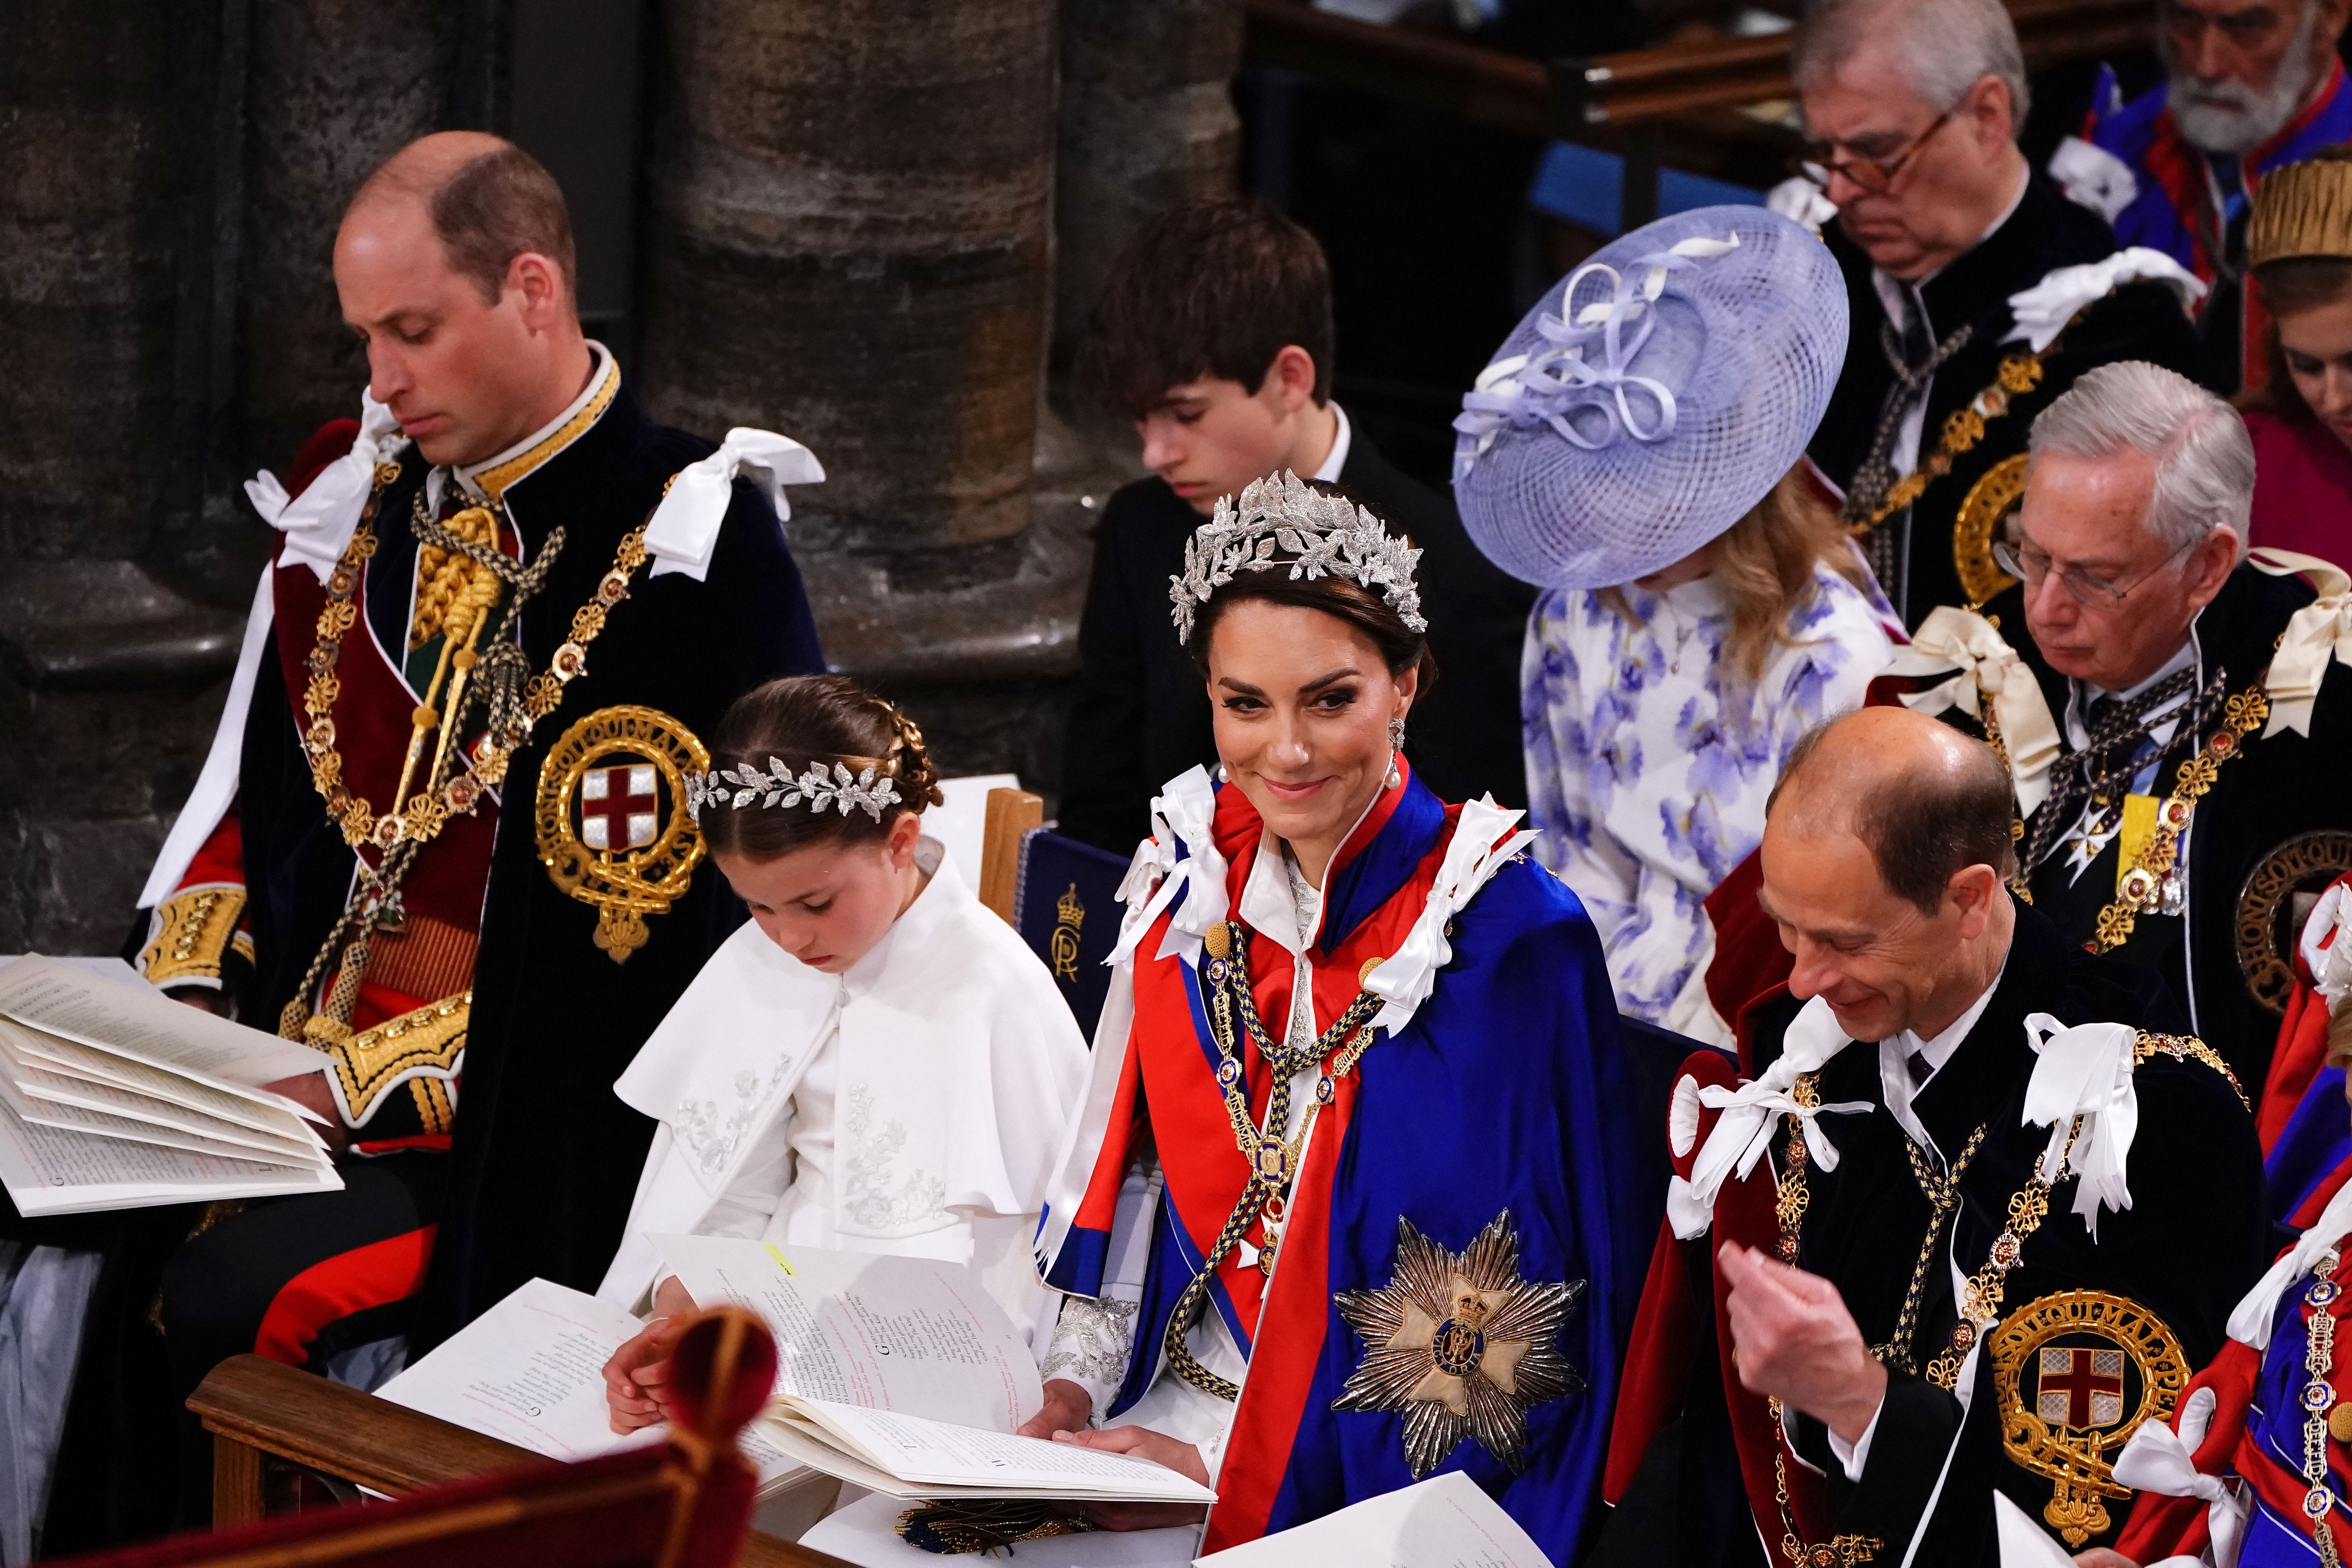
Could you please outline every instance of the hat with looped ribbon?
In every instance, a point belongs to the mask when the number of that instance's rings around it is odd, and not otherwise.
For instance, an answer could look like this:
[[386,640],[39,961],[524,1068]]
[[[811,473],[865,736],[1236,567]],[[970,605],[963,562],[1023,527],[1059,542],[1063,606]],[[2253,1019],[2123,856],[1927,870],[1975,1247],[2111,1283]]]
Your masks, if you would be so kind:
[[1801,455],[1826,407],[1845,354],[1849,317],[1843,281],[1824,244],[1798,224],[1761,207],[1717,205],[1668,216],[1612,242],[1543,297],[1480,375],[1457,420],[1454,488],[1470,537],[1503,570],[1542,587],[1594,588],[1629,582],[1675,563],[1723,532],[1763,499]]

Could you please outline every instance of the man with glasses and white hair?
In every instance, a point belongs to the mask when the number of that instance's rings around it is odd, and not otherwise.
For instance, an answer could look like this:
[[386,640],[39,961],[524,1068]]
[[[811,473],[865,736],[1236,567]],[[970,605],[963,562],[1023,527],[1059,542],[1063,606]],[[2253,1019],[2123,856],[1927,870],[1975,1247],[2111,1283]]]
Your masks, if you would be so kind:
[[2149,252],[2118,258],[2110,229],[2031,169],[2015,143],[2028,96],[2015,29],[2000,0],[1827,0],[1810,14],[1796,37],[1792,63],[1811,142],[1802,162],[1839,214],[1827,238],[1846,279],[1853,328],[1836,394],[1810,449],[1817,468],[1845,494],[1843,506],[1890,600],[1914,627],[1937,605],[1978,604],[1998,585],[1986,532],[1958,530],[1979,480],[1998,470],[1993,490],[2013,477],[2032,415],[2091,366],[2133,357],[2198,374],[2203,356],[2180,302],[2197,285],[2181,268]]
[[2125,362],[2088,372],[2034,421],[2022,508],[1994,556],[2016,582],[1977,616],[1948,611],[1921,640],[1956,654],[1950,664],[1913,653],[1896,663],[1916,708],[1955,700],[1944,673],[1968,666],[1983,696],[1953,711],[1990,712],[2023,808],[2018,887],[2074,942],[2158,972],[2199,1035],[2223,1054],[2250,1092],[2263,1084],[2292,975],[2294,889],[2329,880],[2328,856],[2352,842],[2352,677],[2336,673],[2337,637],[2351,626],[2344,573],[2314,558],[2245,547],[2255,457],[2241,419],[2224,401],[2168,370]]
[[2161,249],[2212,287],[2199,315],[2217,387],[2261,384],[2266,375],[2260,303],[2244,286],[2247,223],[2256,185],[2271,170],[2307,159],[2322,147],[2352,140],[2352,89],[2336,53],[2352,0],[2161,0],[2158,44],[2168,79],[2126,104],[2111,69],[2102,72],[2084,136],[2062,143],[2049,168],[2069,195],[2110,219],[2122,244]]

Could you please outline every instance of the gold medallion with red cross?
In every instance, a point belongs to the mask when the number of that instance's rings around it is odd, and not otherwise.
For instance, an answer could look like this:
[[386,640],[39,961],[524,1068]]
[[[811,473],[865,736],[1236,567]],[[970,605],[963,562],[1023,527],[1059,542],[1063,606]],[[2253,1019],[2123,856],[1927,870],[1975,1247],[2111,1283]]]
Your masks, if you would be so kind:
[[2019,1309],[1998,1326],[1988,1342],[2005,1450],[2014,1462],[2054,1483],[2042,1517],[2073,1551],[2108,1531],[2113,1523],[2105,1500],[2129,1498],[2130,1489],[2113,1479],[2112,1461],[2143,1420],[2169,1420],[2189,1371],[2172,1331],[2150,1311],[2126,1298],[2095,1290],[2071,1290],[2046,1295]]
[[649,938],[646,916],[660,913],[686,891],[707,850],[685,800],[684,774],[709,769],[708,751],[687,728],[665,713],[645,707],[617,706],[593,711],[570,727],[551,747],[541,769],[534,815],[538,852],[556,886],[600,912],[593,942],[619,964]]

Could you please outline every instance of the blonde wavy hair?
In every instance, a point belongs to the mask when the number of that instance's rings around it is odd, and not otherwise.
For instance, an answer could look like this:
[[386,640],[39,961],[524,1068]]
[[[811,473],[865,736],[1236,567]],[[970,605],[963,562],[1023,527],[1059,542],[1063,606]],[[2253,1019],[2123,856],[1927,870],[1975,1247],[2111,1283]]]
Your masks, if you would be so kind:
[[[1775,648],[1801,645],[1787,630],[1794,613],[1809,605],[1818,591],[1814,571],[1822,564],[1861,589],[1868,585],[1868,574],[1835,510],[1804,476],[1801,459],[1761,500],[1714,542],[1709,571],[1726,593],[1730,626],[1725,647],[1731,679],[1752,685]],[[1612,586],[1598,591],[1599,600],[1631,623],[1638,620],[1622,587]]]

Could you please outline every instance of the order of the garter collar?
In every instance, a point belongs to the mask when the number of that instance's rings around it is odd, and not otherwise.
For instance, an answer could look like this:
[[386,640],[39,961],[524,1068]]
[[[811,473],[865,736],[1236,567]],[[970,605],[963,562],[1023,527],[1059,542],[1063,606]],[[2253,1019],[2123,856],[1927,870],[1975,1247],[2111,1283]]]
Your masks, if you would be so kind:
[[1391,536],[1372,512],[1341,497],[1327,494],[1286,471],[1278,479],[1251,482],[1238,498],[1220,498],[1212,517],[1186,543],[1184,574],[1171,578],[1172,617],[1181,641],[1190,641],[1197,610],[1241,573],[1287,569],[1292,581],[1330,575],[1347,578],[1381,596],[1411,631],[1426,632],[1415,580],[1415,564],[1422,552],[1401,536]]
[[845,816],[860,808],[879,822],[884,808],[901,801],[896,779],[881,772],[880,764],[868,764],[853,775],[845,763],[815,761],[796,777],[785,763],[771,755],[766,773],[753,763],[684,774],[688,810],[698,823],[705,806],[730,806],[740,810],[756,803],[762,807],[806,805],[814,814],[835,807]]

